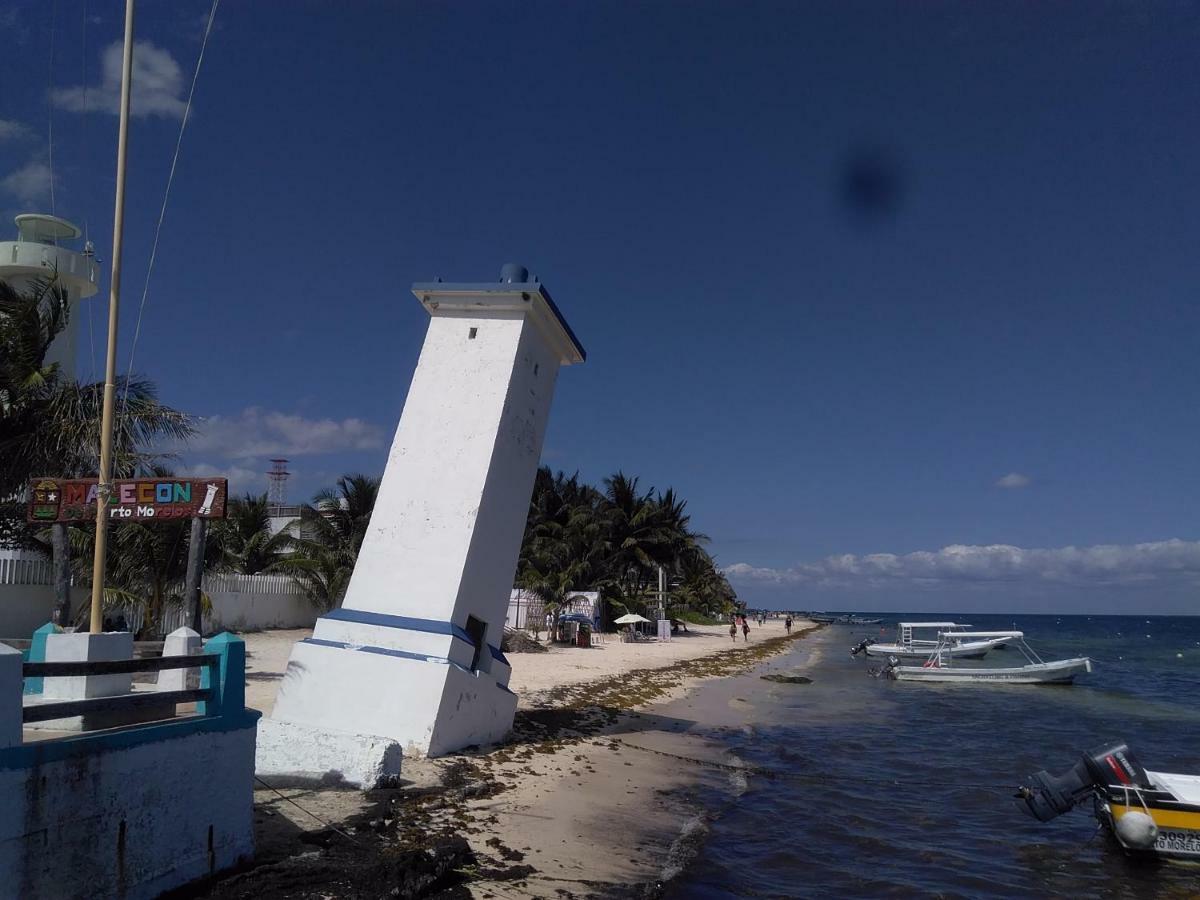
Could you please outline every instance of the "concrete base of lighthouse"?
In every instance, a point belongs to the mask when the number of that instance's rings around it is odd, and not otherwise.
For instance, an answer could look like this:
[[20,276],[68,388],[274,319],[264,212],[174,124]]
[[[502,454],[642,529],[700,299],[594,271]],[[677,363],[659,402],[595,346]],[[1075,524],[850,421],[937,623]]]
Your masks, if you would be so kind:
[[408,756],[437,756],[472,745],[487,745],[501,740],[511,729],[518,699],[507,687],[511,669],[500,649],[485,645],[478,649],[464,630],[451,624],[341,608],[317,620],[313,637],[295,644],[270,720],[260,722],[259,773],[311,777],[315,773],[368,787],[362,780],[399,774],[368,760],[347,767],[347,747],[376,746],[372,754],[396,753],[387,746],[393,743]]

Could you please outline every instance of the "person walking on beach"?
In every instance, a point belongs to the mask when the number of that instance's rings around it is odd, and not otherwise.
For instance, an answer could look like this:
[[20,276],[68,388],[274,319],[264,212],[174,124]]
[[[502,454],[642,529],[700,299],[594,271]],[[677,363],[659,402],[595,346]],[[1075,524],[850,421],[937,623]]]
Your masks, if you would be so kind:
[[785,626],[786,632],[790,635],[793,623],[793,620],[790,614],[785,618]]
[[729,632],[732,640],[736,643],[737,630],[737,626],[736,617],[732,617]]
[[750,627],[745,617],[743,617],[742,622],[742,629],[744,641],[748,642],[748,636],[750,631]]

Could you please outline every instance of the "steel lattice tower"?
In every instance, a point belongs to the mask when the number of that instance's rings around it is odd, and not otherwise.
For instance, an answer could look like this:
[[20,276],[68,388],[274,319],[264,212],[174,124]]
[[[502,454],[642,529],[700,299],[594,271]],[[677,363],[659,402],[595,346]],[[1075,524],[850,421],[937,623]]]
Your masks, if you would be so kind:
[[267,474],[269,484],[268,489],[268,504],[273,507],[283,506],[286,502],[286,485],[291,473],[287,469],[288,459],[270,459],[272,465]]

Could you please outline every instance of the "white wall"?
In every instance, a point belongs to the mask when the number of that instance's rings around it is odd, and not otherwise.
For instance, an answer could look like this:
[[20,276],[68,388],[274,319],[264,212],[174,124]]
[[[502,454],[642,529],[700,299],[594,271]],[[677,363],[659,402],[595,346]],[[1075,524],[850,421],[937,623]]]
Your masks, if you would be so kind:
[[0,874],[0,897],[29,899],[70,897],[154,898],[164,891],[241,862],[253,856],[253,765],[255,730],[252,726],[232,731],[197,734],[0,771]]
[[[211,574],[204,577],[203,586],[213,605],[213,612],[205,621],[206,634],[223,630],[238,631],[271,628],[296,628],[313,627],[319,612],[288,577],[280,575],[255,575]],[[54,601],[49,562],[41,559],[0,558],[0,638],[27,639],[36,628],[51,621]],[[181,608],[167,610],[164,620],[164,634],[190,622],[190,615]],[[76,608],[87,600],[85,589],[77,587],[73,589],[73,601]]]
[[[258,575],[252,576],[225,574],[205,575],[202,588],[209,596],[213,611],[205,620],[205,633],[220,631],[241,631],[274,628],[312,628],[320,612],[288,577],[279,575]],[[166,633],[191,622],[183,621],[189,614],[179,609],[164,627]]]
[[0,584],[0,638],[29,639],[35,629],[51,620],[54,602],[53,589],[49,584],[27,585]]
[[539,631],[545,631],[544,610],[544,603],[532,594],[519,588],[514,588],[511,592],[506,616],[504,624],[506,628],[523,629],[534,627]]

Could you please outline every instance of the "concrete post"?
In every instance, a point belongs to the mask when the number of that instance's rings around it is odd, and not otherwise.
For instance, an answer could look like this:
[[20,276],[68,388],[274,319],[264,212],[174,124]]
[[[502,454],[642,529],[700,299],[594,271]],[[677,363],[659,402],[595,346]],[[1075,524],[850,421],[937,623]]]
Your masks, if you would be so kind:
[[52,621],[62,629],[71,625],[72,611],[70,557],[70,551],[68,525],[64,523],[56,523],[51,528],[52,548],[52,570],[54,585],[55,602]]
[[20,745],[23,739],[22,724],[22,656],[20,652],[4,644],[0,644],[0,749]]
[[215,687],[215,698],[210,701],[202,701],[197,704],[197,711],[202,715],[214,716],[219,715],[229,716],[242,713],[245,709],[245,645],[241,639],[227,632],[223,632],[204,643],[205,653],[220,655],[220,662],[216,683],[212,684],[212,669],[207,667],[202,672],[201,687]]
[[[46,642],[48,634],[62,634],[62,629],[53,623],[48,623],[35,630],[32,636],[29,657],[29,662],[46,662]],[[24,693],[29,694],[39,694],[43,692],[44,678],[40,677],[32,677],[25,682]]]
[[[46,635],[46,662],[63,661],[106,661],[131,659],[133,655],[133,635],[129,632],[105,632],[100,634],[78,633]],[[122,695],[130,692],[132,680],[131,675],[96,675],[47,678],[43,690],[43,696],[48,699],[81,699]]]
[[[182,627],[172,632],[164,639],[163,657],[195,655],[201,652],[202,640],[198,632],[186,627]],[[198,689],[200,685],[200,668],[165,670],[159,673],[157,681],[157,691],[177,691]]]
[[200,634],[203,630],[201,595],[201,586],[206,528],[206,520],[195,516],[191,522],[190,538],[184,595],[185,606],[190,612],[190,626],[195,634]]

